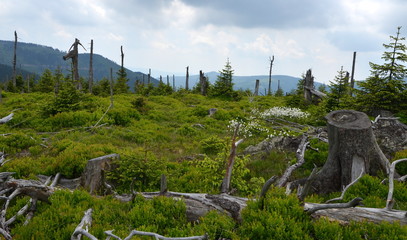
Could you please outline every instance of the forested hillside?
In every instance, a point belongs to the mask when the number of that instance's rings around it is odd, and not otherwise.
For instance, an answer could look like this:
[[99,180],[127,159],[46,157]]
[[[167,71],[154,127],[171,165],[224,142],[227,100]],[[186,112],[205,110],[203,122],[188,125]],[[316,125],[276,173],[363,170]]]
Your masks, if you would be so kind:
[[[31,43],[17,42],[17,63],[16,65],[19,70],[18,73],[22,72],[23,76],[25,72],[37,75],[40,75],[47,69],[54,71],[59,68],[63,74],[67,74],[71,72],[71,61],[64,61],[62,57],[67,53],[61,50],[46,46]],[[114,74],[120,69],[120,65],[100,55],[96,53],[93,57],[93,68],[95,81],[98,81],[104,78],[110,78],[110,69],[112,68]],[[14,46],[14,42],[10,41],[0,41],[0,64],[12,67],[13,52]],[[81,53],[79,56],[79,73],[82,78],[87,79],[89,75],[89,53]],[[134,72],[126,68],[127,76],[129,79],[129,86],[134,86],[135,80],[143,80],[143,75],[146,82],[147,80],[147,75],[140,72]],[[7,71],[0,71],[0,82],[4,82],[12,77]],[[158,82],[155,78],[151,78],[152,83],[157,84]]]

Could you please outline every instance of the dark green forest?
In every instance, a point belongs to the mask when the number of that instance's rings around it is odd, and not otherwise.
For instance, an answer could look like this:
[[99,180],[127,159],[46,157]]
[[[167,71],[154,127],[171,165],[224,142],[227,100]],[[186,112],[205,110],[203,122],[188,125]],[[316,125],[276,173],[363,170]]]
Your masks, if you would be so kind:
[[[114,162],[115,168],[104,176],[114,186],[110,195],[102,192],[91,195],[84,187],[73,190],[57,188],[47,201],[38,201],[32,219],[26,224],[26,216],[16,214],[31,198],[23,194],[12,200],[3,219],[18,216],[8,230],[14,239],[69,239],[88,208],[93,208],[92,224],[88,232],[100,239],[106,238],[105,231],[114,229],[114,234],[123,238],[133,229],[161,234],[167,237],[197,236],[207,234],[210,239],[406,239],[407,227],[399,223],[387,223],[355,222],[343,223],[325,218],[314,218],[304,212],[303,203],[294,192],[286,195],[285,188],[272,186],[261,202],[257,200],[264,184],[271,176],[281,176],[286,168],[297,161],[295,150],[279,149],[252,154],[245,153],[247,148],[278,137],[294,139],[326,127],[325,116],[333,110],[352,109],[366,113],[373,121],[378,113],[391,114],[407,125],[407,86],[404,81],[407,71],[404,65],[407,61],[406,48],[398,32],[389,44],[384,44],[383,64],[371,64],[372,75],[355,88],[351,88],[349,80],[343,69],[338,69],[338,74],[326,90],[326,97],[309,101],[304,98],[303,79],[299,81],[297,89],[289,94],[256,96],[249,90],[233,90],[234,69],[228,60],[214,84],[202,81],[190,89],[175,89],[163,82],[153,85],[137,81],[130,85],[127,73],[122,68],[114,72],[114,82],[107,79],[96,82],[91,90],[86,80],[82,78],[84,88],[78,90],[70,74],[56,69],[45,69],[39,78],[27,79],[18,74],[15,83],[11,80],[1,85],[0,118],[13,114],[12,119],[0,125],[0,151],[4,154],[0,172],[12,172],[15,179],[37,180],[39,175],[54,176],[59,174],[68,179],[81,177],[88,160],[113,153],[121,155]],[[119,201],[114,194],[160,191],[160,180],[163,173],[167,177],[169,192],[218,194],[226,171],[226,162],[231,151],[231,143],[239,139],[244,140],[238,147],[231,183],[232,195],[248,198],[247,207],[243,209],[239,221],[219,211],[212,211],[195,222],[186,221],[186,202],[161,196],[148,200],[137,194],[128,202]],[[365,175],[346,192],[343,202],[347,202],[361,196],[365,207],[385,208],[388,191],[385,172],[375,176]],[[327,159],[329,144],[314,137],[305,152],[305,164],[293,172],[290,180],[307,178],[315,167],[321,168]],[[407,186],[405,182],[394,181],[394,209],[407,211]],[[339,196],[340,192],[306,196],[305,202],[321,203]],[[407,157],[407,149],[388,154],[390,162]],[[397,164],[397,173],[402,176],[407,174],[407,162]],[[217,109],[210,114],[209,109]]]

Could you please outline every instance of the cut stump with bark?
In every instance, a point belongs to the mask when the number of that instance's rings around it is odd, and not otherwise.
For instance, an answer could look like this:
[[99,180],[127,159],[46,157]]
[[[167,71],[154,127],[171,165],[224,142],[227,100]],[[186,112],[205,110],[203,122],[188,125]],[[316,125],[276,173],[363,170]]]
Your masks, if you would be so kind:
[[86,165],[85,170],[81,178],[81,186],[82,186],[90,192],[88,193],[94,194],[103,192],[104,188],[105,180],[105,172],[110,171],[112,164],[112,160],[119,158],[119,154],[111,154],[89,160]]
[[325,164],[317,174],[312,183],[312,187],[316,193],[327,193],[337,191],[342,191],[342,188],[356,179],[364,168],[365,173],[371,175],[376,176],[381,170],[388,175],[390,164],[378,145],[374,136],[371,122],[367,115],[361,112],[350,110],[337,110],[326,115],[328,132],[329,148],[328,158]]

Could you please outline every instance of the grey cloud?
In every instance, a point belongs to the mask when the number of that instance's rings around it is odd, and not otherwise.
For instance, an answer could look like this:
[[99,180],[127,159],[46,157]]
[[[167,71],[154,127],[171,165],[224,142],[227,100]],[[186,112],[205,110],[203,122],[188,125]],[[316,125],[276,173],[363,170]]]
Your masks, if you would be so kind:
[[199,8],[200,18],[201,23],[211,23],[217,25],[234,25],[247,28],[265,27],[278,28],[300,28],[304,27],[317,28],[322,28],[327,27],[336,22],[340,16],[343,10],[339,1],[330,1],[322,0],[318,1],[312,0],[255,0],[251,1],[243,0],[208,0],[204,1],[196,0],[181,0],[186,4]]
[[364,52],[377,51],[382,49],[383,39],[381,35],[360,31],[357,32],[353,31],[337,31],[333,32],[327,33],[327,37],[331,43],[339,49],[345,51],[351,51]]

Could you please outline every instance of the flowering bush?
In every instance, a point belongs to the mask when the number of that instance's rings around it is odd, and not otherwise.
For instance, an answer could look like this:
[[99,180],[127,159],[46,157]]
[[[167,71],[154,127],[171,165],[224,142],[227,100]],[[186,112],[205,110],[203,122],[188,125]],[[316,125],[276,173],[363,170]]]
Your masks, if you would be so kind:
[[259,114],[262,118],[275,117],[279,117],[298,118],[305,118],[309,117],[310,114],[306,112],[304,112],[297,108],[283,107],[273,107]]
[[244,121],[240,119],[235,119],[230,121],[229,120],[228,129],[232,132],[234,132],[237,127],[239,127],[237,135],[245,138],[253,136],[254,134],[258,134],[264,132],[268,133],[270,129],[263,127],[257,119],[252,119],[249,121]]

